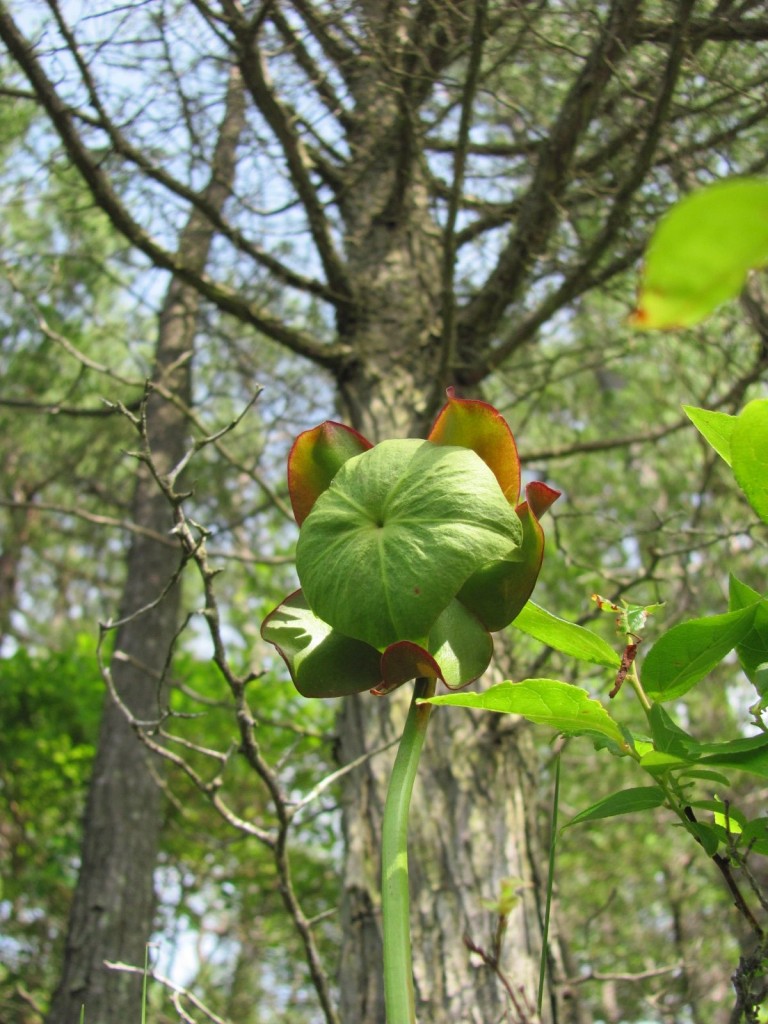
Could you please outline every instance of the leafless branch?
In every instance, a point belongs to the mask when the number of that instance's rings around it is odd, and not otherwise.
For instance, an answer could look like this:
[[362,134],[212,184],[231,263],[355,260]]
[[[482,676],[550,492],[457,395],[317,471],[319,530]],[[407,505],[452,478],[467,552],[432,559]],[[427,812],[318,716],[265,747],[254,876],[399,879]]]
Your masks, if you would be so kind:
[[149,977],[154,981],[160,984],[171,993],[174,1006],[184,1024],[195,1024],[195,1022],[182,1007],[180,1000],[184,999],[200,1012],[204,1014],[205,1018],[213,1024],[232,1024],[228,1020],[219,1016],[189,990],[177,984],[167,977],[152,970],[147,972],[143,967],[118,962],[104,961],[107,969]]
[[[87,148],[76,128],[74,116],[59,96],[53,83],[46,74],[32,47],[20,31],[5,7],[0,7],[0,36],[9,52],[30,81],[37,96],[57,130],[70,158],[88,186],[97,204],[107,215],[115,228],[158,267],[170,271],[180,279],[192,285],[202,295],[222,311],[249,325],[294,353],[305,356],[320,365],[333,369],[347,353],[343,347],[319,344],[314,338],[287,327],[283,321],[265,314],[260,302],[247,299],[237,290],[213,280],[206,272],[191,270],[183,258],[160,245],[134,218],[116,192],[98,160]],[[345,290],[336,288],[342,296]]]

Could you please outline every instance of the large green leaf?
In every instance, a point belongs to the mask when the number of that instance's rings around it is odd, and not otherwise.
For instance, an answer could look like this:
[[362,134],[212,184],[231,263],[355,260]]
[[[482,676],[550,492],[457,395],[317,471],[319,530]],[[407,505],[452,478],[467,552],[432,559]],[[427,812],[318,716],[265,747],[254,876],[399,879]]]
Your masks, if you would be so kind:
[[580,688],[560,681],[548,679],[528,679],[517,683],[507,682],[498,684],[483,692],[444,695],[430,699],[429,703],[475,708],[521,716],[537,724],[546,725],[564,734],[573,735],[587,734],[603,736],[622,746],[626,743],[619,727],[600,703],[589,696],[588,692]]
[[669,701],[683,695],[711,670],[746,637],[752,628],[757,604],[736,611],[688,621],[675,626],[665,633],[651,648],[642,664],[642,683],[649,697],[656,701]]
[[723,302],[737,295],[743,286],[749,269],[768,263],[768,181],[746,178],[722,181],[693,193],[673,207],[659,224],[648,247],[637,308],[632,320],[637,327],[665,329],[685,327],[697,323]]
[[297,548],[297,572],[310,605],[319,617],[344,634],[367,642],[380,649],[404,639],[423,644],[439,614],[447,607],[467,578],[476,570],[491,561],[512,557],[521,543],[521,521],[503,495],[495,475],[477,454],[470,450],[412,439],[385,441],[344,463],[327,489],[318,498],[302,527]]
[[752,507],[764,522],[768,524],[768,399],[757,399],[747,404],[736,419],[730,441],[733,473],[736,479]]
[[620,663],[620,657],[617,651],[600,636],[584,627],[562,619],[529,601],[513,622],[514,627],[555,649],[579,660],[616,669]]
[[645,786],[632,788],[615,793],[596,802],[589,807],[578,813],[567,823],[565,827],[589,821],[597,820],[609,817],[653,809],[663,805],[666,799],[663,790],[656,786]]

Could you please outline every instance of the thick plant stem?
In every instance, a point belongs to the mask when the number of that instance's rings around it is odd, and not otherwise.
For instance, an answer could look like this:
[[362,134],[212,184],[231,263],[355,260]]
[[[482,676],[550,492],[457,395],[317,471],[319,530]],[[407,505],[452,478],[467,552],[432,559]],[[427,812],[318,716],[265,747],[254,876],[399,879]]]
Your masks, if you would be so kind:
[[407,837],[409,808],[414,781],[432,707],[428,704],[417,704],[418,699],[433,696],[435,680],[422,678],[417,680],[403,733],[394,764],[386,798],[382,829],[382,901],[385,997],[387,1024],[416,1024],[410,933]]

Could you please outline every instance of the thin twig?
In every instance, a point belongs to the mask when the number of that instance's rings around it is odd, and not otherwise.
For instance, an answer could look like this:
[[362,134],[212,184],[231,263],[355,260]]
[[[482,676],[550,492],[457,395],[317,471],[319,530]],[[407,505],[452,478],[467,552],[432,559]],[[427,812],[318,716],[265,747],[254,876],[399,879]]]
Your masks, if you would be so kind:
[[[188,1017],[181,1008],[178,999],[182,998],[187,1000],[198,1010],[203,1013],[212,1024],[232,1024],[229,1020],[222,1018],[209,1008],[192,992],[163,975],[150,971],[149,977],[166,988],[172,993],[174,1007],[183,1015],[182,1019],[190,1024],[195,1024],[192,1018]],[[104,964],[108,969],[142,976],[146,974],[145,968],[127,964],[122,962],[105,961]]]

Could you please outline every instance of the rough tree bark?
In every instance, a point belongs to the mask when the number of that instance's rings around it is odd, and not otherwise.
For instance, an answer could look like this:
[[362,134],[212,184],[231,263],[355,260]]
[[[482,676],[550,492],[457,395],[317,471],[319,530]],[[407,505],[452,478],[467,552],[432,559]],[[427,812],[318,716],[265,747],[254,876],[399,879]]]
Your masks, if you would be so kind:
[[[121,709],[107,696],[86,806],[79,876],[71,910],[62,974],[46,1020],[47,1024],[76,1024],[83,1004],[89,1024],[113,1024],[140,1019],[142,978],[104,967],[105,960],[141,965],[152,931],[155,906],[154,871],[162,822],[162,794],[156,775],[161,767],[151,761]],[[127,561],[126,578],[111,670],[115,688],[136,719],[148,722],[156,720],[163,706],[163,675],[177,628],[180,600],[179,584],[169,585],[179,571],[180,553],[175,544],[156,541],[149,534],[169,534],[173,513],[144,462],[139,464],[132,508],[133,521],[149,531],[134,533]],[[162,475],[176,466],[184,454],[189,430],[183,407],[190,405],[192,394],[192,361],[200,300],[199,292],[175,278],[171,279],[159,316],[153,382],[156,388],[146,404],[146,431],[155,467]],[[233,71],[205,198],[218,211],[229,196],[244,113],[243,93],[238,73]],[[206,264],[213,233],[211,223],[195,211],[180,238],[179,255],[200,273]],[[158,390],[174,395],[178,403],[165,399]]]
[[[521,898],[509,920],[501,968],[514,988],[521,988],[520,1005],[534,1005],[541,932],[533,874],[536,857],[533,823],[535,755],[527,731],[476,716],[449,713],[433,715],[413,804],[411,832],[412,923],[418,1019],[434,1024],[479,1023],[502,1019],[508,1001],[500,981],[464,943],[464,935],[490,952],[497,916],[488,906],[499,900],[504,879],[518,879]],[[354,264],[361,277],[356,283],[365,297],[353,344],[356,352],[365,353],[354,373],[339,382],[339,399],[349,421],[371,439],[421,433],[439,406],[434,382],[439,376],[440,309],[439,235],[419,200],[419,185],[411,183],[400,197],[402,211],[396,224],[372,227]],[[392,751],[379,755],[345,777],[343,798],[345,849],[339,1013],[344,1024],[383,1024],[379,858],[382,813],[392,758]],[[403,727],[409,693],[399,693],[387,698],[355,697],[346,699],[338,721],[341,759],[345,764],[394,741]],[[360,181],[368,210],[377,206],[375,184],[368,180]]]

